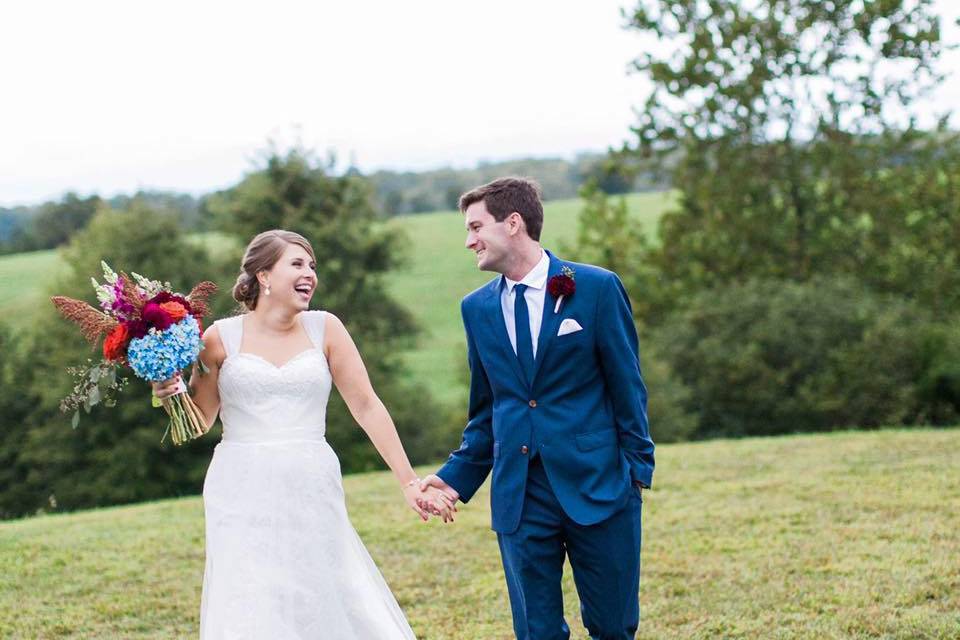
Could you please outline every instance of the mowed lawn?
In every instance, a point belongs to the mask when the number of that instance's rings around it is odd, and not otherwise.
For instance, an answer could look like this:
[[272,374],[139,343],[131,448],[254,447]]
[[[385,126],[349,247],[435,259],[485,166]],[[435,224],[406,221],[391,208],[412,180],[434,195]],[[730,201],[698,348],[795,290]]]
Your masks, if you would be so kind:
[[[478,271],[474,256],[464,248],[465,232],[462,215],[449,211],[394,218],[389,224],[404,232],[407,240],[404,247],[410,259],[405,267],[387,275],[386,282],[393,295],[413,313],[424,329],[419,344],[406,355],[414,379],[422,381],[439,400],[449,407],[462,402],[463,386],[457,377],[465,364],[465,342],[458,305],[462,297],[491,278],[491,274]],[[0,321],[18,327],[26,327],[33,310],[44,304],[51,284],[65,267],[56,250],[0,256]],[[582,207],[582,201],[574,199],[546,203],[543,244],[554,251],[561,240],[573,245],[577,229],[577,217]],[[669,193],[630,194],[626,198],[630,213],[639,225],[651,232],[662,212],[675,201]],[[230,249],[231,239],[220,234],[195,234],[191,238],[219,256]],[[197,280],[206,277],[197,273]]]
[[[655,490],[645,493],[641,638],[812,638],[954,639],[960,632],[960,429],[857,432],[659,446]],[[202,505],[198,497],[0,523],[0,629],[4,638],[196,638],[204,552]],[[377,561],[421,640],[485,640],[512,637],[509,609],[494,533],[490,532],[487,488],[462,510],[456,524],[421,523],[404,506],[394,481],[385,473],[350,476],[345,481],[352,520]],[[569,573],[565,580],[566,611],[575,638],[585,638]]]

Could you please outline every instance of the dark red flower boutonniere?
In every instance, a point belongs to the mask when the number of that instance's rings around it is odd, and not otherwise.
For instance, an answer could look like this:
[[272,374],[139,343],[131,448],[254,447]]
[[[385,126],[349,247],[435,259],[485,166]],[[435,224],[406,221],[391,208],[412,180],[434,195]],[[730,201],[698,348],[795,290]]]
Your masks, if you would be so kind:
[[561,267],[561,273],[550,278],[547,284],[547,288],[550,294],[558,299],[553,312],[558,313],[564,297],[571,296],[575,293],[576,288],[574,276],[575,274],[574,270],[568,266],[565,265]]

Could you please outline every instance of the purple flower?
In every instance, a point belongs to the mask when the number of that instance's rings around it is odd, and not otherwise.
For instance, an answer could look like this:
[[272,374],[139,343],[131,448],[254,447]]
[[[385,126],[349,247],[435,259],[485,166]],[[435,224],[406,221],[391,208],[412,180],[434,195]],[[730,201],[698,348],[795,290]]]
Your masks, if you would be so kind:
[[131,318],[135,312],[133,305],[128,302],[124,297],[123,288],[125,283],[122,277],[118,277],[116,281],[113,285],[113,301],[105,301],[101,303],[101,308],[122,320],[127,320]]

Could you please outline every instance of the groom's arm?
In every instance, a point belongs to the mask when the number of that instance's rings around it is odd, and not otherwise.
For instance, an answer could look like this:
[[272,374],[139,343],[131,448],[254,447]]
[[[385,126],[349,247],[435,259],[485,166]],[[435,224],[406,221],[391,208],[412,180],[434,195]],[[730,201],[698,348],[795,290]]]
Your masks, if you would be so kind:
[[654,467],[654,444],[650,438],[647,414],[647,393],[640,369],[638,339],[629,300],[620,280],[614,273],[604,281],[598,301],[597,315],[598,337],[601,364],[614,412],[620,447],[626,456],[633,482],[646,487],[651,487]]
[[470,374],[470,382],[467,426],[464,430],[460,448],[452,453],[448,460],[436,474],[459,494],[459,499],[467,503],[483,483],[493,466],[493,445],[492,422],[493,396],[489,381],[477,351],[476,345],[471,332],[464,304],[461,309],[467,338],[467,351]]

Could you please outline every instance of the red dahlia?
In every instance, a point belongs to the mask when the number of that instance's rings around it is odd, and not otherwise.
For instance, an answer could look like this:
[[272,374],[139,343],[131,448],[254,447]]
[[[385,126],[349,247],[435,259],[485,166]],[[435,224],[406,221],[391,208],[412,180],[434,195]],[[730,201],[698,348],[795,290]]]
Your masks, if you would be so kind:
[[575,291],[575,283],[573,278],[567,275],[556,275],[549,279],[547,287],[550,294],[555,297],[566,296],[572,295]]

